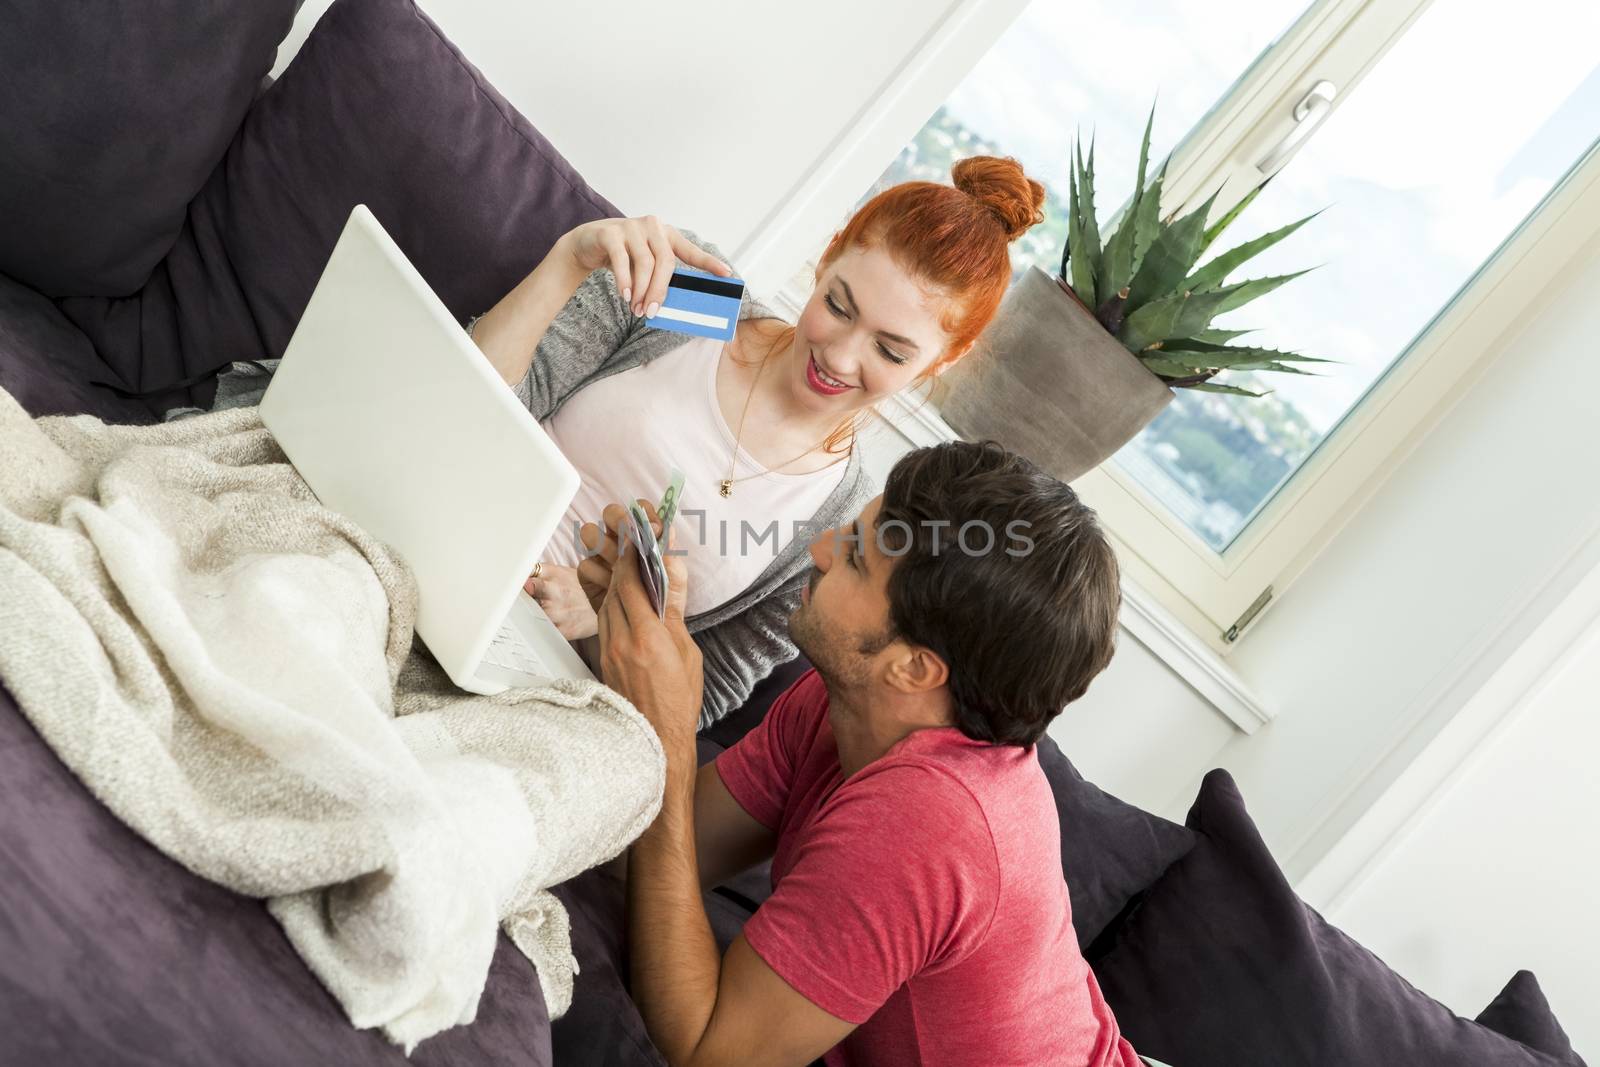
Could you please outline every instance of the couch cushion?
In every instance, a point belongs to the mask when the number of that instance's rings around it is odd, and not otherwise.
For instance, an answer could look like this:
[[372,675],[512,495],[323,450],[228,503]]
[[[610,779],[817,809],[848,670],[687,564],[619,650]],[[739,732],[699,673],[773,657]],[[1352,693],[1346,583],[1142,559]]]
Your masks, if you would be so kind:
[[[263,904],[202,880],[162,855],[109,813],[57,759],[0,686],[0,930],[6,931],[6,951],[0,954],[0,1026],[6,1063],[98,1064],[142,1062],[177,1065],[406,1064],[406,1057],[377,1031],[358,1031],[303,963]],[[410,1062],[421,1064],[488,1063],[547,1067],[551,1062],[546,1009],[532,965],[502,935],[476,1021],[419,1044]]]
[[124,295],[137,290],[172,245],[184,221],[185,209],[222,156],[293,21],[295,0],[76,0],[70,3],[6,4],[0,41],[0,200],[5,206],[5,239],[0,242],[0,271],[50,295]]
[[[458,319],[486,310],[531,270],[560,235],[579,223],[618,212],[591,189],[539,132],[506,102],[410,0],[335,0],[280,78],[251,107],[224,157],[194,201],[179,239],[140,295],[124,301],[70,301],[63,304],[111,364],[140,390],[159,388],[236,360],[280,357],[353,206],[365,203]],[[193,402],[210,402],[204,391],[192,395]]]
[[553,1059],[564,1067],[665,1067],[665,1060],[648,1037],[642,1018],[628,991],[624,883],[595,868],[552,890],[566,907],[571,923],[572,948],[579,967],[569,1011],[551,1025]]
[[[579,965],[573,1002],[567,1014],[550,1025],[554,1062],[564,1067],[665,1067],[666,1061],[650,1040],[641,1016],[628,991],[628,963],[626,947],[625,884],[601,867],[589,871],[554,889],[571,917],[573,950]],[[725,952],[751,913],[737,902],[712,891],[704,899],[710,925],[719,949]]]
[[1517,972],[1498,995],[1475,1019],[1477,1023],[1552,1057],[1568,1067],[1585,1067],[1585,1063],[1575,1052],[1567,1035],[1556,1018],[1534,974],[1526,969]]
[[[553,890],[567,907],[572,926],[573,952],[580,966],[570,1011],[551,1026],[555,1060],[564,1067],[665,1067],[665,1060],[650,1040],[639,1012],[628,991],[624,883],[603,868],[595,868]],[[704,896],[708,919],[720,950],[726,951],[756,906],[721,887]],[[698,762],[703,765],[716,757],[724,747],[703,735],[698,740]]]
[[[1063,872],[1067,881],[1079,946],[1087,950],[1139,893],[1155,883],[1161,873],[1190,849],[1196,838],[1192,831],[1116,798],[1082,777],[1053,739],[1047,736],[1038,745],[1038,757],[1054,796],[1060,826]],[[745,705],[705,731],[703,736],[727,748],[760,722],[777,697],[811,668],[803,656],[781,666],[755,687]],[[762,864],[729,883],[728,890],[757,905],[771,894],[770,864]]]
[[37,416],[63,414],[93,414],[110,422],[135,423],[151,422],[153,415],[147,405],[121,397],[108,388],[89,384],[92,380],[110,375],[86,337],[64,317],[51,301],[34,290],[0,274],[0,387],[10,393],[29,413]]
[[1409,1067],[1455,1067],[1466,1064],[1511,1067],[1553,1067],[1560,1062],[1455,1014],[1408,984],[1371,953],[1331,925],[1295,895],[1253,825],[1231,777],[1219,769],[1206,777],[1187,823],[1202,836],[1191,851],[1161,878],[1118,931],[1114,946],[1093,967],[1124,1034],[1139,1052],[1182,1067],[1348,1067],[1359,1064],[1405,1064]]
[[1191,830],[1116,798],[1085,779],[1048,735],[1037,745],[1040,764],[1052,788],[1061,829],[1061,855],[1080,946],[1087,953],[1093,941],[1112,928],[1120,913],[1195,845],[1196,836]]

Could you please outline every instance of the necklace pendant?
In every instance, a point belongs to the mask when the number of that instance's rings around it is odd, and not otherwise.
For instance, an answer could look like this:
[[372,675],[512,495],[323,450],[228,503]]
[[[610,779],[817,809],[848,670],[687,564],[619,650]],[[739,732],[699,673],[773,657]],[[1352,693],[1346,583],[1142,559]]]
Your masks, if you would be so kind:
[[720,480],[720,495],[725,498],[731,497],[733,485],[733,481],[729,479]]

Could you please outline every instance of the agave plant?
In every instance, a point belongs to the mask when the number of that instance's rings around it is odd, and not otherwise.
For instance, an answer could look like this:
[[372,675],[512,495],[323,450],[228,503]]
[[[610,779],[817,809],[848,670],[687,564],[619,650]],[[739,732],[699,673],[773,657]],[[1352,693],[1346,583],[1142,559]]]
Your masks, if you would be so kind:
[[1218,222],[1206,225],[1216,194],[1186,216],[1161,219],[1159,208],[1166,164],[1145,184],[1154,114],[1153,107],[1141,143],[1135,191],[1114,232],[1102,243],[1096,216],[1095,154],[1092,140],[1086,161],[1080,143],[1074,144],[1067,241],[1059,276],[1104,328],[1169,386],[1258,397],[1266,395],[1210,380],[1224,371],[1267,371],[1304,374],[1308,372],[1288,364],[1336,362],[1279,350],[1228,344],[1249,331],[1211,328],[1213,318],[1240,307],[1307,272],[1229,282],[1229,276],[1248,260],[1287,237],[1315,216],[1308,216],[1196,265],[1228,225],[1252,202],[1263,186],[1256,187]]

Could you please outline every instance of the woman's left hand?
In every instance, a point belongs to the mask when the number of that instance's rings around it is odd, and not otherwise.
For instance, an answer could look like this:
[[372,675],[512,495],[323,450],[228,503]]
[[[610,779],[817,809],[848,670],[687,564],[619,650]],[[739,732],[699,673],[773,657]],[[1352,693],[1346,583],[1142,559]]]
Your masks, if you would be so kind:
[[598,631],[597,616],[579,583],[577,571],[573,568],[546,563],[540,569],[540,577],[530,577],[523,587],[539,604],[551,621],[568,641],[594,636]]

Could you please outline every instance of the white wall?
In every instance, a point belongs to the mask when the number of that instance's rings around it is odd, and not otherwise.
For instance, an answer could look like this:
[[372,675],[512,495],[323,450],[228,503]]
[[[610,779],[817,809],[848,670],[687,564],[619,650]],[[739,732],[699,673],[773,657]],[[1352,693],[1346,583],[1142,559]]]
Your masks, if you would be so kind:
[[1595,770],[1600,748],[1600,632],[1597,625],[1509,723],[1431,801],[1429,809],[1385,848],[1383,857],[1328,915],[1414,984],[1470,1018],[1482,1009],[1517,969],[1533,969],[1577,1050],[1592,1062],[1600,1053],[1600,965],[1600,911],[1593,907],[1600,878],[1600,776]]
[[1317,861],[1552,608],[1565,583],[1593,566],[1600,519],[1600,432],[1600,364],[1593,339],[1600,327],[1600,239],[1578,254],[1563,287],[1551,293],[1502,344],[1491,370],[1398,468],[1370,502],[1231,657],[1235,667],[1278,713],[1278,719],[1252,737],[1234,739],[1222,754],[1274,851],[1296,878]]

